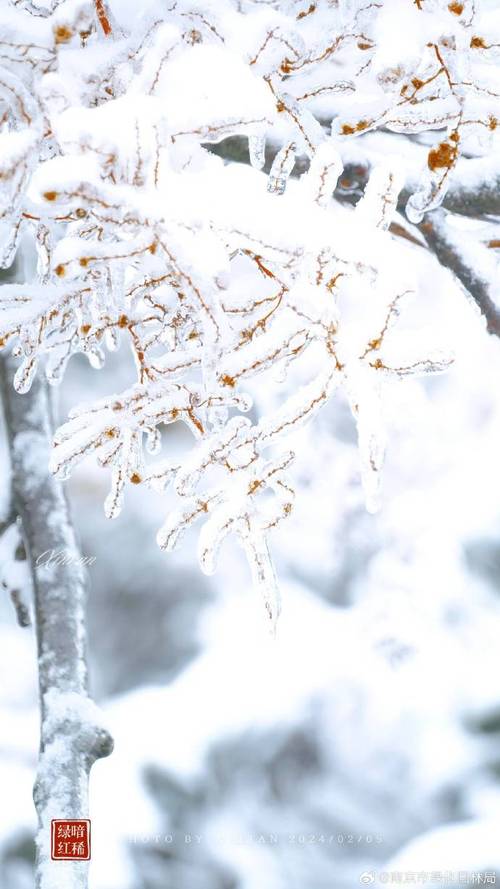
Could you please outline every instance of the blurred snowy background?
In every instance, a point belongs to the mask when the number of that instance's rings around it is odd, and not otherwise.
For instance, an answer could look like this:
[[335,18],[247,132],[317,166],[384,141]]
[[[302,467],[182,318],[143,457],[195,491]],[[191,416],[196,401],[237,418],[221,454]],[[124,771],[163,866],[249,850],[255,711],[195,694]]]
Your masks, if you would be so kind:
[[[498,880],[500,868],[500,490],[498,463],[500,440],[500,342],[490,336],[452,278],[423,248],[405,241],[408,258],[419,270],[420,293],[413,310],[456,352],[456,365],[443,377],[394,383],[386,406],[390,445],[384,473],[384,508],[375,516],[365,512],[353,421],[347,406],[339,397],[297,436],[293,474],[300,496],[293,514],[272,541],[284,600],[276,639],[270,638],[262,606],[252,593],[247,566],[235,545],[226,544],[218,573],[209,581],[200,574],[193,554],[194,534],[174,556],[160,552],[154,539],[167,511],[162,497],[132,489],[121,517],[106,521],[101,505],[108,490],[108,474],[89,459],[66,486],[83,551],[94,562],[89,568],[89,637],[92,690],[105,713],[116,744],[113,756],[96,764],[91,781],[92,889],[350,889],[361,884],[461,885]],[[0,885],[5,889],[32,889],[35,816],[31,795],[39,738],[33,630],[18,627],[7,595],[0,601],[1,723]],[[123,350],[110,358],[106,373],[96,374],[83,359],[73,359],[60,398],[61,419],[71,405],[123,389],[129,382],[128,358]],[[271,397],[263,376],[252,390],[259,407]],[[182,444],[177,424],[167,431],[169,449]],[[287,376],[290,387],[300,384],[302,371],[294,365]]]

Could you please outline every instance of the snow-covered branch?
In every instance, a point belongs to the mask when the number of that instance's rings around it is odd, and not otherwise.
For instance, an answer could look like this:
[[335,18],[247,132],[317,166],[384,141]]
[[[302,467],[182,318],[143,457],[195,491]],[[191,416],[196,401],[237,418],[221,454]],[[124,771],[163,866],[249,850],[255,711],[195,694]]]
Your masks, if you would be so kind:
[[[498,23],[490,0],[360,3],[354,0],[264,4],[211,0],[201,8],[190,0],[176,0],[168,8],[154,0],[139,12],[133,3],[63,0],[38,15],[34,2],[15,2],[6,17],[0,80],[2,197],[0,233],[2,263],[8,265],[21,238],[31,239],[39,260],[33,279],[0,288],[0,346],[15,347],[17,391],[28,393],[41,363],[51,384],[59,382],[72,355],[82,353],[99,369],[107,353],[124,342],[134,358],[135,374],[126,390],[73,411],[56,436],[50,466],[63,479],[80,460],[93,454],[111,473],[111,490],[104,507],[109,518],[119,514],[128,484],[172,491],[176,500],[158,534],[159,546],[170,550],[194,522],[201,521],[199,554],[202,570],[212,573],[222,541],[232,534],[244,549],[273,625],[280,606],[269,544],[273,531],[292,511],[295,431],[342,389],[358,431],[362,477],[369,509],[377,508],[385,446],[383,396],[391,380],[447,370],[450,351],[417,326],[404,330],[407,303],[420,298],[414,244],[442,201],[467,215],[473,194],[478,196],[478,215],[488,212],[499,136],[500,98],[496,82]],[[210,150],[231,138],[245,141],[251,166],[224,162]],[[192,435],[183,452],[156,456],[167,441],[166,426],[182,422]],[[485,312],[493,309],[480,285],[455,264],[455,271]],[[427,242],[446,266],[452,258],[430,235]],[[259,388],[274,393],[259,401]]]
[[[453,271],[469,295],[476,303],[485,318],[488,332],[500,336],[500,311],[491,296],[492,277],[482,276],[473,265],[466,263],[457,246],[453,247],[445,238],[443,224],[444,215],[437,209],[418,225],[422,238],[441,264]],[[442,209],[458,215],[476,219],[500,215],[500,168],[496,159],[487,165],[492,178],[487,178],[484,161],[461,161],[457,166],[456,174],[442,201]],[[342,174],[333,194],[334,199],[342,204],[355,206],[363,195],[369,179],[371,165],[368,152],[361,163],[344,163]],[[213,149],[220,157],[240,163],[250,163],[246,139],[234,138],[223,141]],[[405,209],[412,192],[408,184],[401,189],[396,206],[401,215],[405,213]],[[395,221],[390,228],[393,233],[412,240],[411,227]],[[307,159],[298,158],[291,177],[297,178],[306,172],[308,165]],[[272,162],[272,151],[269,147],[264,169],[269,172]]]
[[[31,570],[35,606],[41,710],[41,733],[40,756],[34,794],[39,821],[37,840],[37,886],[41,889],[84,889],[87,885],[87,865],[81,861],[50,861],[51,818],[88,818],[88,780],[90,770],[95,760],[112,752],[112,742],[108,731],[102,724],[98,709],[88,696],[85,639],[85,579],[64,493],[60,484],[47,471],[52,435],[49,392],[45,381],[38,379],[25,398],[16,393],[11,382],[16,365],[11,357],[3,357],[1,365],[2,393],[11,460],[13,505],[20,517]],[[66,553],[67,558],[48,562],[42,557],[50,551]]]
[[421,226],[428,244],[442,265],[450,269],[458,279],[479,308],[486,321],[486,326],[489,333],[500,337],[500,307],[495,301],[492,295],[497,260],[487,254],[487,247],[477,246],[468,251],[462,238],[455,236],[451,227],[446,224],[447,216],[445,211],[439,209]]

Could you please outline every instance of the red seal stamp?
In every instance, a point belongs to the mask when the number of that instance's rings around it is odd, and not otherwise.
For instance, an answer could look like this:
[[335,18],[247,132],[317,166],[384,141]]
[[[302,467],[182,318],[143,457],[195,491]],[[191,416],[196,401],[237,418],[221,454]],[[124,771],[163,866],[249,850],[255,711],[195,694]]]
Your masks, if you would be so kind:
[[74,820],[62,820],[56,819],[51,821],[51,856],[53,860],[90,860],[90,820],[86,819]]

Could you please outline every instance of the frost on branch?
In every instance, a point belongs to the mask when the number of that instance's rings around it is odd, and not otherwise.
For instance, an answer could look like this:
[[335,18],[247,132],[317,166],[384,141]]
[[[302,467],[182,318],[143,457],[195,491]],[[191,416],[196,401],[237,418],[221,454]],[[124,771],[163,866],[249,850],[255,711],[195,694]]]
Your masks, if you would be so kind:
[[[27,392],[41,359],[50,382],[58,383],[71,356],[82,352],[96,369],[104,364],[107,350],[128,349],[137,371],[127,390],[75,410],[56,435],[51,469],[63,479],[83,457],[93,455],[112,475],[105,510],[111,518],[119,513],[129,484],[171,491],[178,503],[157,534],[160,547],[171,549],[194,522],[200,523],[199,556],[203,571],[213,573],[223,541],[232,534],[243,548],[273,624],[279,612],[279,593],[268,544],[274,530],[293,510],[294,431],[317,414],[339,388],[348,400],[358,432],[362,476],[369,509],[377,509],[386,439],[382,408],[386,383],[409,375],[442,372],[451,361],[404,322],[406,303],[418,297],[418,288],[391,228],[406,175],[418,183],[408,203],[408,217],[416,222],[441,202],[459,158],[485,155],[497,144],[498,90],[494,82],[500,32],[489,3],[385,0],[379,3],[336,2],[260,4],[210,0],[202,5],[180,0],[169,5],[150,3],[145,14],[79,0],[65,0],[37,17],[35,3],[13,3],[8,9],[1,46],[1,262],[8,266],[21,237],[36,249],[38,265],[32,280],[0,288],[0,343],[20,358],[15,387]],[[340,208],[332,198],[346,158],[364,134],[377,129],[427,140],[412,171],[391,153],[373,166],[365,192],[354,212]],[[251,168],[224,164],[208,147],[236,135],[247,139]],[[184,454],[168,454],[166,426],[183,422],[192,436]],[[306,172],[291,182],[297,158],[306,159]],[[261,409],[259,386],[275,393]],[[269,176],[265,177],[266,142],[273,152]],[[292,383],[297,366],[302,383]]]

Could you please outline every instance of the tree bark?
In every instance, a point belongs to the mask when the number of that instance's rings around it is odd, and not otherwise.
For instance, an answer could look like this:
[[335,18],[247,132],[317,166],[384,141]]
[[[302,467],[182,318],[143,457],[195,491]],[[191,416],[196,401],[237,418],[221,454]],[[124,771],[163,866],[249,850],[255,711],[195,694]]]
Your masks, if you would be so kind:
[[[28,394],[17,395],[12,384],[16,363],[10,355],[1,359],[1,386],[11,462],[13,507],[21,519],[33,584],[37,639],[41,720],[40,754],[34,790],[34,799],[38,817],[36,883],[38,889],[83,889],[88,886],[88,862],[51,860],[51,819],[88,819],[88,784],[90,770],[95,760],[111,753],[113,745],[111,737],[101,722],[98,709],[88,696],[85,617],[86,585],[84,572],[62,485],[49,473],[48,466],[52,435],[51,403],[47,384],[39,374]],[[53,552],[64,558],[50,557]]]
[[434,253],[441,265],[451,270],[478,307],[486,322],[486,329],[490,334],[500,337],[500,309],[496,304],[492,296],[490,283],[470,264],[466,262],[450,238],[445,224],[446,218],[446,212],[439,209],[429,214],[426,220],[418,227],[425,237],[428,246]]

